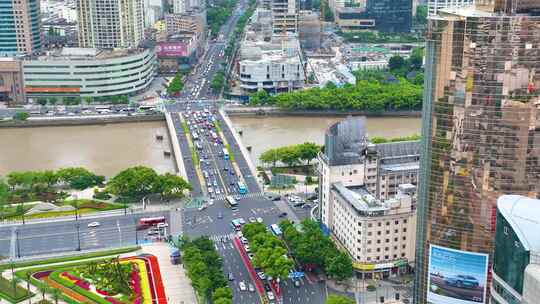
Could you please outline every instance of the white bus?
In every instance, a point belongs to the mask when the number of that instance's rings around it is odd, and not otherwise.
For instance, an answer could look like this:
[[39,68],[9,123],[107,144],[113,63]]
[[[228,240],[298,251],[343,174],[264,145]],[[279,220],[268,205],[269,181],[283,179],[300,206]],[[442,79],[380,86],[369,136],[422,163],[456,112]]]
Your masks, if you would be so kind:
[[225,202],[227,206],[233,210],[237,210],[238,206],[238,202],[235,200],[233,196],[226,196]]
[[111,112],[111,106],[95,106],[95,111],[100,114],[109,113]]

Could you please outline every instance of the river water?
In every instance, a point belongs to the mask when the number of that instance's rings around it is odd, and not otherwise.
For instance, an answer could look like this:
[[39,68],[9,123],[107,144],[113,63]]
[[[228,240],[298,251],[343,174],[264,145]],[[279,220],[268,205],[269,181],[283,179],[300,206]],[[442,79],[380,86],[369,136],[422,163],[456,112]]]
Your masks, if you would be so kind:
[[[325,130],[332,124],[346,118],[341,116],[307,117],[299,116],[253,117],[231,116],[231,120],[237,131],[242,131],[242,141],[246,147],[252,146],[251,157],[252,161],[257,165],[260,154],[269,149],[281,146],[296,144],[308,141],[323,145]],[[389,138],[419,134],[421,129],[421,118],[395,117],[370,117],[366,119],[368,136],[381,136]]]
[[[83,166],[95,172],[109,177],[130,166],[141,165],[152,167],[159,172],[174,172],[173,158],[164,156],[164,150],[170,150],[165,122],[139,122],[133,123],[56,127],[16,128],[0,128],[0,177],[11,171],[55,169],[72,166]],[[230,117],[236,129],[243,131],[242,141],[247,146],[252,146],[251,158],[256,164],[259,155],[267,149],[310,141],[323,144],[325,129],[331,124],[344,118],[342,117],[238,117]],[[367,129],[370,136],[395,137],[420,133],[420,118],[367,118]],[[164,140],[159,142],[156,138],[156,134],[164,134]]]
[[[139,122],[97,125],[24,128],[0,128],[0,177],[11,171],[56,169],[62,167],[81,166],[102,175],[111,176],[130,166],[142,165],[151,167],[160,173],[169,172],[174,172],[173,158],[164,156],[164,150],[170,151],[167,129],[164,122]],[[163,134],[165,138],[160,142],[156,138],[156,134]]]

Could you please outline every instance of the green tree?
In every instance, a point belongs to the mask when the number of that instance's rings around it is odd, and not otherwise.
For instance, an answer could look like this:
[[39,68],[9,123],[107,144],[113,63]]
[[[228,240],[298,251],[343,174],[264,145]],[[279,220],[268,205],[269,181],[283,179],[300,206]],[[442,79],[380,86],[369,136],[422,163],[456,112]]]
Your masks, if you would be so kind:
[[278,149],[280,156],[280,161],[290,167],[299,162],[300,156],[298,147],[294,146],[289,146],[287,147],[280,148]]
[[3,204],[5,204],[9,196],[9,186],[2,180],[0,180],[0,206]]
[[428,23],[427,22],[428,9],[426,5],[418,5],[416,8],[415,22],[420,25],[424,25]]
[[191,185],[180,176],[168,173],[159,176],[155,183],[154,190],[155,193],[159,193],[163,199],[169,199],[180,198],[184,196],[183,191],[191,189]]
[[154,193],[155,185],[159,177],[153,169],[141,166],[138,166],[129,168],[122,171],[113,177],[107,184],[107,190],[111,193],[123,197],[133,199],[139,199],[148,194]]
[[104,180],[104,176],[99,176],[82,167],[75,167],[71,168],[63,168],[58,170],[56,174],[57,174],[58,180],[63,182],[69,185],[73,189],[83,190],[84,189],[101,184]]
[[214,93],[219,93],[223,87],[225,82],[224,73],[223,71],[218,71],[214,76],[210,84],[210,86],[212,89]]
[[184,86],[183,82],[182,81],[182,75],[181,73],[177,73],[173,79],[172,79],[167,88],[167,94],[173,96],[178,95],[182,90]]
[[13,117],[14,120],[23,121],[27,120],[30,115],[26,112],[16,112]]
[[267,233],[267,230],[265,225],[261,223],[248,223],[242,227],[242,231],[244,235],[247,239],[251,239],[255,237],[257,235],[263,233]]
[[231,304],[233,303],[232,299],[222,298],[220,298],[212,302],[215,304]]
[[407,61],[409,65],[412,70],[419,70],[422,68],[423,62],[424,52],[424,48],[420,47],[418,47],[413,49],[410,56]]
[[84,97],[84,102],[87,104],[91,104],[93,101],[93,97],[89,96],[85,96],[87,97]]
[[61,293],[61,291],[59,289],[55,288],[53,288],[51,292],[52,294],[53,299],[55,303],[55,304],[59,304],[58,303]]
[[398,55],[393,55],[389,60],[388,66],[391,71],[394,70],[399,70],[405,67],[406,66],[406,62],[404,58]]
[[54,105],[56,104],[58,100],[57,99],[56,97],[50,97],[47,99],[49,104]]
[[339,295],[332,294],[327,297],[325,304],[355,304],[356,302],[352,299],[351,298]]
[[229,287],[219,287],[221,288],[216,288],[212,293],[212,299],[214,302],[214,304],[217,299],[225,298],[226,299],[232,300],[233,296],[232,291]]
[[298,146],[298,152],[299,158],[307,162],[308,166],[310,162],[310,161],[316,158],[321,147],[314,143],[306,142]]
[[42,106],[45,106],[47,103],[47,99],[45,98],[38,98],[37,101],[38,104]]
[[351,278],[353,274],[352,260],[348,254],[344,252],[339,252],[337,255],[327,256],[327,260],[325,262],[326,265],[325,270],[328,275],[334,278],[338,281],[342,281]]
[[266,164],[272,164],[272,167],[275,167],[277,162],[280,161],[280,155],[277,149],[271,149],[262,153],[259,157],[260,161]]

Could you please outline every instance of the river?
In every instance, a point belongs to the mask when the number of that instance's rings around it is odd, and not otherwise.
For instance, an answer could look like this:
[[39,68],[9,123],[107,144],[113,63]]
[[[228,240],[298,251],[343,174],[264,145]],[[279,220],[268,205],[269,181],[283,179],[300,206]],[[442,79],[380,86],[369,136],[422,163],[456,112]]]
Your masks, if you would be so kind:
[[[253,117],[231,116],[231,120],[236,129],[243,132],[242,139],[243,145],[252,147],[251,156],[252,161],[257,165],[259,155],[269,149],[282,146],[302,143],[307,141],[322,144],[324,143],[324,134],[327,127],[336,122],[346,118],[342,116],[309,117],[299,116],[277,116]],[[421,129],[421,119],[416,117],[414,118],[400,117],[369,117],[367,120],[367,126],[368,136],[381,136],[389,138],[419,134]]]
[[[20,128],[0,128],[0,177],[11,171],[56,169],[61,167],[82,166],[95,172],[109,177],[130,166],[141,165],[152,167],[160,173],[174,171],[173,157],[164,157],[163,150],[170,150],[165,122],[139,122],[118,124],[52,127]],[[259,156],[266,149],[309,141],[323,144],[325,128],[344,117],[333,117],[243,117],[233,116],[231,119],[236,129],[244,131],[242,138],[244,145],[252,147],[251,157],[255,164]],[[368,135],[373,136],[395,137],[420,133],[420,118],[383,117],[367,118]],[[164,134],[164,140],[159,142],[156,138],[156,134]]]
[[[98,125],[22,128],[0,128],[0,176],[12,171],[56,169],[63,167],[80,166],[85,167],[92,171],[109,177],[128,167],[142,165],[151,167],[160,173],[175,171],[172,157],[165,157],[163,151],[166,150],[170,151],[167,129],[164,122],[138,122],[136,123],[126,123]],[[156,134],[164,134],[164,139],[160,142],[156,138]]]

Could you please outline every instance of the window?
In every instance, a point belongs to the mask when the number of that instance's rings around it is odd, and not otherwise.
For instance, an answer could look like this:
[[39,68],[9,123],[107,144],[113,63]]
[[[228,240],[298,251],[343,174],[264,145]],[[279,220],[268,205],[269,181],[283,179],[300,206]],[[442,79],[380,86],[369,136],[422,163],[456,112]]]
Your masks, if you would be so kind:
[[398,238],[396,236],[394,239],[394,242],[397,242],[398,240]]
[[377,248],[376,251],[379,252],[381,251],[380,248]]
[[390,222],[388,220],[386,223],[386,226],[389,226],[390,224]]
[[389,258],[389,256],[387,255],[385,255],[385,260],[388,260]]
[[407,232],[407,228],[403,228],[403,232]]
[[371,236],[372,234],[372,232],[368,232],[368,236]]
[[405,257],[405,253],[403,253],[402,252],[401,257]]
[[402,245],[402,249],[405,249],[406,247],[406,245]]
[[399,220],[396,220],[395,223],[397,226],[399,224]]
[[361,222],[360,222],[358,222],[358,226],[360,226],[361,228],[362,224]]
[[406,237],[402,237],[402,240],[405,241],[406,239]]
[[382,223],[380,221],[378,224],[378,227],[381,227],[382,225]]
[[403,223],[407,223],[407,219],[405,219],[404,218]]
[[386,239],[385,242],[388,243],[390,242],[390,239]]
[[397,258],[397,254],[394,254],[393,257],[395,260]]
[[380,244],[382,242],[379,240],[377,240],[377,244]]
[[368,223],[368,228],[371,228],[372,227],[372,223]]
[[504,234],[507,235],[508,235],[508,227],[506,226],[504,226]]
[[393,249],[396,250],[398,249],[398,246],[394,246]]
[[372,243],[371,239],[370,241],[369,239],[367,242],[368,245]]
[[381,231],[377,231],[377,235],[381,235]]
[[369,254],[371,251],[371,249],[368,248],[367,251]]
[[370,261],[371,259],[371,257],[367,257],[367,261]]
[[359,229],[358,231],[358,235],[361,235],[361,231]]
[[380,260],[380,257],[378,256],[377,255],[376,260]]
[[386,233],[387,235],[390,234],[390,230],[386,230]]
[[385,247],[385,251],[389,251],[389,247]]

